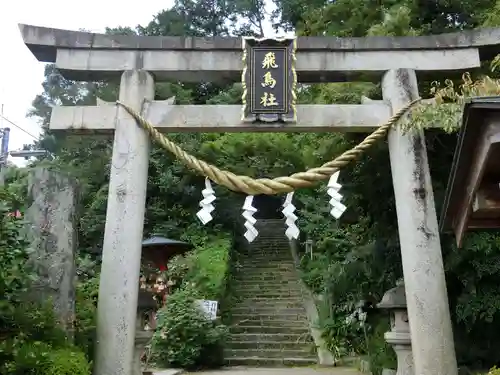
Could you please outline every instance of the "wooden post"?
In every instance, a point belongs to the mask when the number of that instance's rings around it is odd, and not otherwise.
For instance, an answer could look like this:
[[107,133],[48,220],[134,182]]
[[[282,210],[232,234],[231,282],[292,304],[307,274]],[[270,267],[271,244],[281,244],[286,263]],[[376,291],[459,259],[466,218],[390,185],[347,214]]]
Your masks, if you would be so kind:
[[[148,136],[123,109],[119,107],[116,119],[104,239],[98,305],[98,318],[95,375],[131,375],[136,330],[135,328],[138,296],[141,252],[147,183],[149,148]],[[152,100],[154,96],[154,82],[152,76],[145,70],[124,71],[121,78],[119,99],[124,103],[138,111],[142,110],[144,100]]]
[[[395,128],[389,132],[389,146],[391,167],[395,197],[406,294],[415,374],[422,375],[457,375],[457,367],[445,277],[431,180],[428,163],[424,134],[422,130],[410,131],[404,134],[400,129]],[[412,69],[389,70],[384,76],[382,82],[383,98],[391,103],[394,112],[419,96],[416,75]]]

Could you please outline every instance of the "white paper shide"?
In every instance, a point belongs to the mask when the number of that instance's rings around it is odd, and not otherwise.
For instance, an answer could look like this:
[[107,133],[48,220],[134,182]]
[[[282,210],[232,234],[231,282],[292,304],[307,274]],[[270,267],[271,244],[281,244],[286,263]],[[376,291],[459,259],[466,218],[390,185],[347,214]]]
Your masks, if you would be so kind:
[[215,208],[212,203],[216,200],[215,193],[211,185],[210,179],[206,178],[205,181],[205,188],[202,192],[203,198],[200,202],[199,205],[201,208],[196,215],[202,223],[204,225],[211,221],[213,218],[211,214]]
[[255,227],[256,220],[253,216],[258,210],[252,206],[254,196],[247,196],[244,203],[243,207],[243,211],[242,215],[246,220],[244,224],[245,228],[247,229],[244,235],[248,242],[253,242],[258,235],[258,231]]
[[346,209],[345,205],[341,203],[343,196],[339,192],[342,186],[338,183],[339,171],[335,172],[330,178],[327,186],[328,188],[327,193],[331,198],[329,202],[332,207],[330,213],[335,219],[339,219],[342,215]]
[[293,194],[295,193],[291,192],[287,194],[287,195],[283,204],[283,208],[282,212],[284,215],[286,220],[285,223],[287,227],[285,234],[289,240],[298,239],[300,233],[299,229],[295,223],[298,218],[294,213],[296,209],[292,202]]

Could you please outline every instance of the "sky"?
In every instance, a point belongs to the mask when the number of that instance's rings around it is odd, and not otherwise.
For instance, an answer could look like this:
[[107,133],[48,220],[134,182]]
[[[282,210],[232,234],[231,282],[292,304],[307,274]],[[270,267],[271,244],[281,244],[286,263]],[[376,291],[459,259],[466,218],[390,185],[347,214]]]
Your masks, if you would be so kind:
[[[0,57],[0,107],[3,103],[3,115],[8,119],[34,136],[39,136],[41,130],[35,119],[25,118],[35,96],[42,92],[42,87],[44,68],[44,63],[38,62],[24,44],[18,28],[18,23],[72,30],[84,29],[94,32],[104,32],[105,27],[126,26],[134,27],[138,24],[146,24],[160,11],[171,6],[174,0],[149,0],[136,3],[130,2],[128,6],[121,0],[87,0],[82,3],[72,3],[66,0],[23,0],[5,1],[0,0],[0,44],[1,48]],[[34,138],[0,118],[0,128],[9,126],[11,130],[9,146],[10,151],[22,148],[23,144],[32,143]],[[24,159],[9,157],[9,160],[19,165],[24,165]]]
[[[24,144],[32,143],[42,130],[35,119],[26,117],[32,102],[36,95],[42,92],[44,63],[38,62],[24,44],[18,28],[19,23],[63,29],[74,30],[83,29],[98,33],[104,32],[106,27],[127,26],[134,27],[139,24],[143,25],[151,21],[156,14],[172,5],[174,0],[149,0],[138,3],[130,2],[128,7],[123,0],[87,0],[83,3],[71,5],[71,1],[63,0],[23,0],[5,1],[0,0],[0,45],[2,49],[0,55],[0,109],[3,104],[3,116],[25,131],[20,130],[0,117],[0,128],[9,126],[11,130],[10,134],[9,151],[21,149]],[[9,160],[18,165],[25,165],[24,159],[9,157]],[[267,31],[271,37],[272,32],[270,27]]]

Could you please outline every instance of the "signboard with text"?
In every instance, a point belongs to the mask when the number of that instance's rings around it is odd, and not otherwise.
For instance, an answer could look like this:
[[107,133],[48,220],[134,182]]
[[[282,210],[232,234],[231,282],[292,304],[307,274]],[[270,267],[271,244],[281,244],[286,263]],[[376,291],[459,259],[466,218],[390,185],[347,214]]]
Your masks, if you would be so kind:
[[295,67],[295,59],[296,43],[295,39],[265,39],[243,38],[243,56],[244,68],[242,76],[242,81],[244,89],[243,98],[243,121],[290,122],[296,121],[296,89],[297,81]]
[[214,320],[217,318],[218,302],[219,301],[207,300],[197,300],[198,305],[205,314],[208,320]]

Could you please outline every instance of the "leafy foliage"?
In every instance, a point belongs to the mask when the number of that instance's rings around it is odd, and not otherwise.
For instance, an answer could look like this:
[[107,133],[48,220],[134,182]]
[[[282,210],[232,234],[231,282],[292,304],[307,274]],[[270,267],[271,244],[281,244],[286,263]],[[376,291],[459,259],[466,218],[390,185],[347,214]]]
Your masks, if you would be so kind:
[[157,330],[155,331],[152,348],[154,355],[153,359],[159,364],[169,367],[188,368],[205,367],[220,365],[223,359],[222,354],[223,342],[226,335],[226,330],[225,326],[215,323],[207,319],[203,312],[196,303],[196,292],[189,288],[185,288],[171,295],[167,300],[166,306],[159,311],[157,321]]
[[51,374],[64,375],[76,374],[81,375],[90,375],[90,366],[83,352],[74,347],[68,342],[66,334],[59,328],[49,300],[45,305],[30,299],[29,291],[30,283],[33,277],[27,264],[29,255],[28,248],[28,243],[23,235],[23,227],[25,223],[20,219],[10,214],[20,205],[20,199],[13,193],[4,189],[0,189],[0,261],[2,268],[0,275],[0,288],[2,295],[0,302],[0,375],[47,375]]
[[167,298],[166,306],[159,311],[157,322],[157,329],[154,336],[152,348],[153,360],[162,365],[185,368],[196,367],[208,367],[220,365],[223,360],[222,351],[227,330],[222,324],[208,320],[196,302],[197,299],[208,299],[221,301],[225,295],[228,272],[230,241],[222,238],[209,241],[206,246],[201,246],[185,256],[177,256],[168,263],[167,279],[176,282],[177,290]]
[[88,359],[92,360],[94,356],[95,343],[96,317],[99,281],[98,274],[89,279],[81,278],[78,282],[76,291],[75,308],[76,314],[74,332],[74,339],[75,345],[82,349]]
[[[387,147],[381,142],[367,152],[358,162],[342,171],[341,177],[349,209],[340,222],[333,224],[325,206],[324,187],[298,191],[294,197],[304,235],[314,241],[313,259],[304,257],[302,264],[303,279],[315,292],[325,295],[322,311],[322,322],[329,347],[338,354],[353,352],[370,354],[375,374],[384,366],[393,366],[393,354],[381,338],[386,318],[370,316],[363,327],[356,318],[347,323],[360,299],[374,302],[402,276],[396,218]],[[218,188],[214,225],[203,227],[192,219],[201,195],[202,178],[192,174],[170,155],[154,147],[150,158],[145,236],[156,232],[188,241],[199,247],[194,253],[171,262],[168,276],[177,281],[181,291],[171,297],[171,311],[193,326],[211,330],[197,316],[191,305],[186,307],[179,301],[192,298],[192,293],[216,299],[223,285],[223,248],[233,231],[243,197]],[[273,0],[275,8],[273,20],[276,30],[295,30],[298,35],[310,36],[423,35],[475,28],[480,25],[498,26],[500,18],[500,2],[493,0],[456,0],[424,2],[385,0]],[[498,240],[495,234],[468,236],[463,250],[457,252],[449,238],[443,237],[443,250],[460,363],[472,364],[479,361],[489,366],[500,356],[494,350],[500,346],[493,332],[498,332],[499,317],[498,294],[494,284],[498,271]],[[256,177],[275,177],[317,166],[359,142],[360,135],[320,134],[170,134],[171,138],[187,151],[222,168]],[[111,139],[53,134],[47,129],[38,147],[47,148],[55,159],[42,161],[69,171],[82,182],[82,214],[79,226],[81,253],[97,259],[101,250],[107,200],[111,147]],[[109,28],[107,33],[119,34],[202,36],[263,34],[263,19],[267,12],[262,1],[177,0],[174,6],[158,13],[150,23],[136,28]],[[437,121],[450,133],[456,130],[463,101],[470,96],[499,94],[495,69],[488,77],[464,76],[462,81],[445,77],[441,85],[425,79],[419,80],[420,92],[427,97],[435,97],[437,103],[452,104],[423,106],[412,114],[411,125],[427,129]],[[47,127],[52,105],[96,104],[96,96],[109,101],[117,99],[117,84],[97,82],[83,83],[66,80],[50,64],[46,70],[43,93],[34,99],[32,113]],[[175,95],[177,104],[239,104],[241,100],[241,84],[163,82],[156,85],[156,97],[163,100]],[[375,99],[381,99],[380,85],[363,82],[302,85],[299,95],[300,103],[359,103],[362,95]],[[426,130],[427,146],[437,207],[441,205],[456,140],[456,136],[433,130]],[[81,284],[77,298],[78,324],[75,340],[87,353],[91,353],[95,286]],[[199,340],[193,337],[191,349],[173,340],[171,350],[165,347],[164,362],[195,365],[202,346],[211,342],[208,334]],[[174,339],[182,336],[180,329],[165,313],[163,326],[172,329]],[[224,239],[212,239],[223,232]]]

